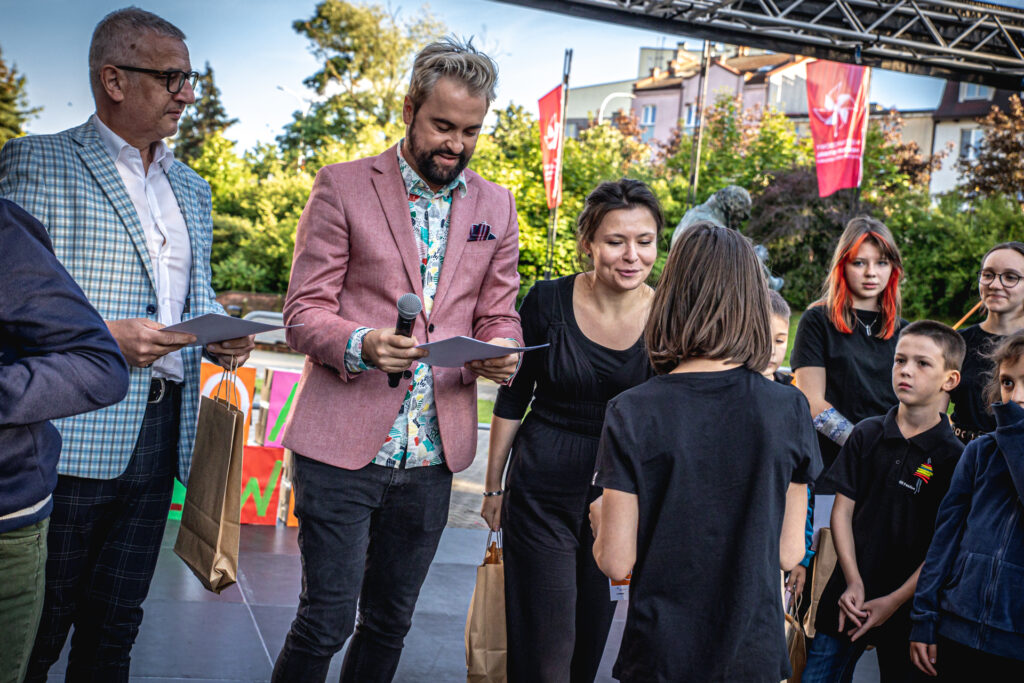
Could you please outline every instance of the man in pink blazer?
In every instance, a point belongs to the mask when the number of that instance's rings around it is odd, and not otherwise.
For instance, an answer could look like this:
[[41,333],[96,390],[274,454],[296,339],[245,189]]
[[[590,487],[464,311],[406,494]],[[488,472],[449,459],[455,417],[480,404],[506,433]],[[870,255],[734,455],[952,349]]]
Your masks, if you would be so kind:
[[[521,345],[522,334],[514,303],[518,289],[518,226],[512,194],[466,169],[494,92],[496,69],[492,60],[469,45],[448,40],[429,45],[417,56],[402,113],[407,133],[402,142],[376,157],[325,167],[319,172],[298,228],[291,280],[284,311],[286,324],[302,324],[288,331],[289,344],[308,356],[283,443],[295,453],[293,474],[304,582],[298,612],[274,668],[273,681],[324,681],[333,656],[356,628],[342,667],[341,681],[368,683],[393,680],[419,591],[447,521],[452,473],[468,467],[476,450],[476,376],[507,382],[516,369],[517,354],[454,368],[435,368],[415,362],[426,354],[416,344],[462,335],[509,346]],[[394,334],[397,298],[410,291],[423,301],[423,311],[414,321],[411,338]],[[403,373],[399,388],[389,388],[387,373]]]

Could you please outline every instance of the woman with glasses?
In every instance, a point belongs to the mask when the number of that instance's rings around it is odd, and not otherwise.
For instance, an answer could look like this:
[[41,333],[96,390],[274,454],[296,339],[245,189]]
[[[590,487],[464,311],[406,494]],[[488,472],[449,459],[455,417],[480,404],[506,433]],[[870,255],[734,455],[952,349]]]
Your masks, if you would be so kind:
[[984,433],[994,430],[996,426],[994,418],[988,411],[984,391],[992,367],[987,355],[1002,338],[1024,328],[1024,256],[1024,242],[1005,242],[990,249],[983,258],[978,280],[980,297],[987,313],[985,320],[961,331],[967,347],[967,352],[962,368],[960,385],[950,393],[954,406],[952,417],[955,433],[965,444]]

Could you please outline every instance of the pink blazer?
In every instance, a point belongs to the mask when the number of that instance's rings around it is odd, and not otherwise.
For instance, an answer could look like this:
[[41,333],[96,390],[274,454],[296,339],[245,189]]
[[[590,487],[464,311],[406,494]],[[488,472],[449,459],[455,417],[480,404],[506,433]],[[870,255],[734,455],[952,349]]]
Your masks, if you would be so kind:
[[[358,469],[373,461],[399,411],[406,389],[388,387],[386,373],[375,370],[350,375],[343,360],[349,336],[359,327],[394,327],[397,298],[408,291],[423,296],[419,257],[409,210],[406,190],[394,146],[378,156],[321,168],[298,226],[292,271],[284,309],[285,324],[303,324],[286,332],[289,345],[307,356],[282,443],[303,456],[347,469]],[[421,343],[464,334],[484,341],[501,336],[523,341],[515,302],[518,289],[518,222],[512,193],[466,170],[467,194],[455,191],[450,216],[449,240],[430,319],[422,312],[415,322],[413,333]],[[475,375],[461,368],[434,368],[435,397],[445,461],[453,472],[466,469],[475,456],[477,421]],[[487,224],[494,239],[469,241],[471,225]]]

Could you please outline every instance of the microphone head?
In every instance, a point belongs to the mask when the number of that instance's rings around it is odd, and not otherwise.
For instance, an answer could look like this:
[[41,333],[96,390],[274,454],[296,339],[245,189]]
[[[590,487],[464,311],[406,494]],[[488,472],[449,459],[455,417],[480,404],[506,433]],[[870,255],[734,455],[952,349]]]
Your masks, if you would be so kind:
[[405,318],[411,319],[416,317],[423,309],[422,303],[418,296],[413,293],[405,293],[397,301],[397,307],[400,315]]

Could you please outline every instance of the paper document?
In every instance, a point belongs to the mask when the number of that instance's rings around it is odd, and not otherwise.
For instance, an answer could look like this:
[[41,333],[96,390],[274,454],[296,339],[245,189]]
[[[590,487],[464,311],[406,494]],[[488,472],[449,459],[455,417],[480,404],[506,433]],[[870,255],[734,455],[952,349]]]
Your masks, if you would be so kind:
[[261,333],[291,327],[296,327],[300,325],[287,326],[266,324],[220,314],[210,313],[186,321],[178,324],[162,328],[161,331],[188,333],[197,337],[197,346]]
[[440,341],[421,344],[417,348],[428,350],[430,355],[417,361],[424,364],[441,367],[461,367],[468,361],[495,358],[514,353],[528,351],[548,346],[548,344],[529,347],[517,347],[513,348],[484,342],[465,336],[459,336]]

